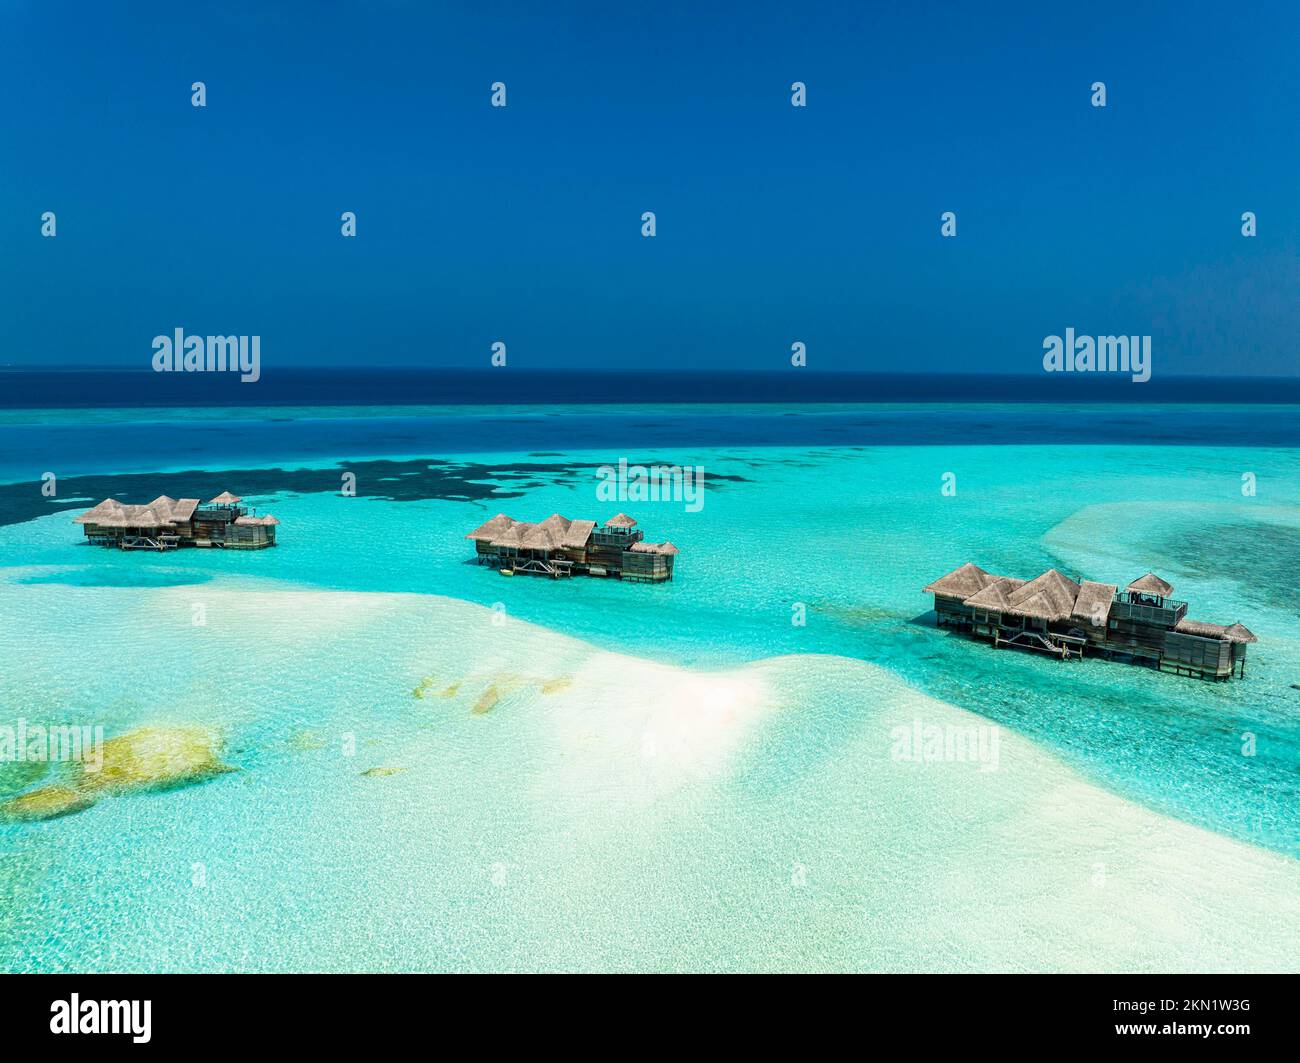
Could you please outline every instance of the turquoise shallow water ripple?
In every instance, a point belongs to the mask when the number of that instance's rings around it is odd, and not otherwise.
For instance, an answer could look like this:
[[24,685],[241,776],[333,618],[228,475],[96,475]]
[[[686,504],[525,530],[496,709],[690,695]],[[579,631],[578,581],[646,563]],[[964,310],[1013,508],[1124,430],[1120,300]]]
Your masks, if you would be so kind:
[[[421,645],[459,637],[467,669],[526,670],[531,662],[487,661],[473,632],[447,633],[435,605],[381,622],[355,597],[340,615],[322,614],[317,654],[297,642],[276,656],[276,618],[223,644],[193,642],[189,605],[233,593],[368,592],[382,613],[385,592],[458,598],[616,652],[691,669],[729,668],[784,654],[832,654],[881,666],[907,689],[969,711],[1040,744],[1099,787],[1161,814],[1273,852],[1300,856],[1300,648],[1292,593],[1276,577],[1300,567],[1300,453],[1285,447],[970,445],[933,439],[928,446],[646,444],[638,437],[637,456],[701,466],[718,476],[698,513],[674,502],[602,504],[596,496],[595,466],[621,457],[621,449],[547,446],[546,450],[424,450],[425,457],[503,465],[566,465],[592,474],[538,472],[523,498],[383,501],[379,485],[359,483],[360,498],[337,494],[339,469],[358,456],[386,457],[387,432],[344,453],[284,428],[269,467],[299,444],[322,489],[268,492],[252,500],[282,519],[280,548],[253,554],[187,551],[158,558],[84,547],[66,512],[0,527],[0,607],[7,619],[0,697],[7,715],[96,713],[113,733],[162,719],[199,720],[226,735],[241,775],[165,796],[121,799],[48,824],[0,826],[6,905],[89,887],[78,853],[97,867],[97,902],[139,927],[126,951],[66,932],[26,961],[9,953],[7,966],[108,966],[164,954],[170,968],[287,967],[305,964],[306,942],[275,955],[221,942],[217,921],[188,890],[154,891],[156,941],[127,885],[137,874],[187,876],[176,864],[149,867],[111,839],[165,816],[170,856],[192,849],[211,875],[239,882],[230,903],[254,906],[259,890],[301,898],[298,889],[277,891],[265,852],[280,852],[287,883],[331,877],[328,911],[277,908],[257,925],[302,937],[304,920],[335,918],[350,903],[412,907],[450,951],[429,965],[485,967],[536,966],[545,948],[439,932],[465,898],[457,877],[502,863],[539,875],[584,862],[547,824],[512,835],[489,823],[536,813],[491,795],[503,764],[527,772],[529,743],[549,741],[522,728],[481,748],[432,733],[412,695]],[[1244,681],[1215,685],[1097,661],[1070,663],[992,650],[933,629],[922,585],[967,559],[995,572],[1031,577],[1047,567],[1121,584],[1152,568],[1173,582],[1198,619],[1244,623],[1258,634]],[[765,765],[761,773],[727,769],[674,810],[689,845],[718,847],[683,874],[715,880],[724,864],[748,884],[757,870],[705,825],[789,812],[789,830],[803,837],[816,811],[794,797],[810,786],[830,807],[858,801],[841,781],[877,708],[813,672],[805,685],[783,678],[784,710],[736,755]],[[616,507],[634,512],[652,539],[669,538],[681,548],[677,581],[648,588],[591,580],[508,580],[472,563],[464,533],[501,508],[520,518],[609,516]],[[368,720],[382,722],[368,765],[414,756],[460,777],[468,791],[425,795],[466,812],[477,779],[482,825],[448,823],[429,807],[426,828],[439,857],[413,902],[394,883],[373,903],[357,867],[390,846],[412,846],[413,821],[355,818],[362,804],[335,808],[321,795],[339,784],[335,763],[302,752]],[[144,450],[105,434],[90,469],[67,465],[64,475],[146,468]],[[618,964],[635,950],[636,918],[592,947]],[[410,955],[359,941],[367,966],[410,965]],[[650,877],[645,904],[670,907],[678,885]],[[328,968],[347,968],[349,954],[332,931]],[[192,491],[242,490],[215,471]],[[786,856],[783,850],[754,858],[778,876]],[[701,435],[731,431],[716,413]],[[1244,471],[1256,475],[1257,494],[1242,496]],[[666,953],[663,962],[692,966],[690,955]],[[621,873],[605,865],[589,872],[603,881]],[[529,883],[534,901],[546,903],[541,879]],[[557,932],[539,916],[534,938]],[[945,474],[955,475],[956,495],[942,493]],[[1071,422],[1086,439],[1088,410]],[[241,464],[226,454],[212,468]]]

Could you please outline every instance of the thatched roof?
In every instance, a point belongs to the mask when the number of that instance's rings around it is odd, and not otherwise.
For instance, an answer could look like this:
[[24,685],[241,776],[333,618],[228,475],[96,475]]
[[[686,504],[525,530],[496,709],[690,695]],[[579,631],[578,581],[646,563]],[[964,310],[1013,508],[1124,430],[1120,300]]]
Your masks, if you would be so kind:
[[585,546],[595,527],[595,521],[587,520],[572,521],[560,514],[556,513],[535,524],[516,520],[504,514],[498,514],[467,535],[467,539],[487,542],[492,545],[541,550],[579,549]]
[[1072,613],[1073,617],[1093,624],[1099,620],[1099,626],[1104,626],[1109,616],[1109,611],[1117,589],[1117,585],[1096,582],[1085,580],[1079,584],[1079,592]]
[[631,552],[652,553],[664,555],[676,555],[681,551],[670,542],[658,543],[648,543],[644,541],[638,541],[629,548]]
[[[73,520],[75,524],[95,524],[106,527],[160,528],[190,522],[200,503],[200,499],[184,498],[179,500],[163,495],[144,505],[123,504],[109,497]],[[227,498],[239,501],[235,496],[226,494],[214,499],[214,503]]]
[[100,523],[102,518],[107,518],[120,512],[123,508],[122,504],[111,498],[107,498],[74,519],[73,523],[79,524],[94,523]]
[[183,523],[191,520],[194,512],[200,503],[200,499],[181,499],[171,506],[172,518],[176,523]]
[[[1056,622],[1074,619],[1092,624],[1097,617],[1104,624],[1108,618],[1118,585],[1085,580],[1078,583],[1052,568],[1028,582],[1012,577],[995,576],[969,562],[927,586],[924,592],[962,598],[965,605],[978,609]],[[1179,632],[1238,643],[1257,642],[1257,637],[1240,623],[1226,626],[1183,618],[1174,628]],[[1129,592],[1166,598],[1173,590],[1173,586],[1151,572],[1126,587]],[[643,549],[653,544],[638,544],[632,549]]]
[[1186,634],[1207,638],[1221,639],[1226,628],[1226,626],[1197,620],[1185,617],[1176,624],[1174,630]]
[[923,588],[923,593],[931,593],[951,597],[966,599],[982,590],[997,578],[973,563],[966,563]]
[[1181,633],[1207,638],[1217,639],[1234,643],[1250,643],[1258,641],[1257,637],[1240,623],[1227,626],[1185,618],[1177,623],[1175,630]]
[[575,520],[570,523],[567,531],[562,539],[562,545],[567,548],[579,549],[585,547],[595,527],[595,521],[587,520]]
[[74,519],[74,523],[85,524],[92,524],[104,527],[125,527],[126,508],[120,504],[115,507],[105,507],[101,505]]
[[108,527],[158,528],[175,524],[171,508],[172,500],[163,495],[147,505],[127,505],[108,498],[74,519],[74,523],[91,524]]
[[243,499],[227,491],[217,496],[209,501],[208,505],[216,505],[220,506],[237,504]]
[[524,522],[512,521],[512,523],[491,539],[489,544],[499,547],[520,547],[525,534],[533,528],[532,524]]
[[152,506],[145,506],[137,513],[131,516],[128,522],[130,526],[147,527],[161,527],[172,523],[169,518],[169,511],[165,509],[159,510]]
[[605,527],[632,527],[636,525],[637,521],[624,513],[620,512],[610,519],[605,522]]
[[1225,630],[1225,635],[1230,641],[1242,643],[1251,643],[1258,642],[1258,638],[1252,632],[1239,622],[1233,624],[1228,626]]
[[520,546],[527,549],[542,550],[555,550],[560,549],[571,522],[557,512],[539,523],[526,526],[520,537]]
[[1080,588],[1078,584],[1054,569],[1050,569],[1008,595],[1008,604],[1004,611],[1015,615],[1050,621],[1060,621],[1069,619],[1073,612]]
[[260,517],[245,516],[237,517],[234,523],[241,526],[273,526],[281,524],[275,516],[267,515]]
[[965,604],[976,608],[997,611],[1005,611],[1008,607],[1010,595],[1024,585],[1025,581],[1012,577],[990,576],[991,582],[981,591],[965,599]]
[[514,519],[501,512],[464,537],[471,540],[492,541],[499,536],[510,527],[516,523]]
[[[162,523],[179,523],[188,520],[194,509],[198,505],[198,500],[181,500],[187,505],[182,507],[182,503],[163,494],[148,504],[145,509],[150,510],[157,516]],[[178,513],[178,508],[183,512],[188,507],[188,514],[183,516]],[[188,505],[191,501],[194,505]]]
[[1149,572],[1143,576],[1129,584],[1125,591],[1159,597],[1167,597],[1173,593],[1173,586],[1153,573]]

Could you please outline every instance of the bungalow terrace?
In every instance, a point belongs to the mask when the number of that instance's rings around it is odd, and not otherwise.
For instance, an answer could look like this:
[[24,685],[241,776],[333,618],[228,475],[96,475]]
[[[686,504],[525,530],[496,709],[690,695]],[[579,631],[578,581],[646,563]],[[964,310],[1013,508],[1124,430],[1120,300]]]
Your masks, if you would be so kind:
[[679,551],[671,542],[647,543],[633,518],[621,512],[599,527],[591,520],[570,520],[557,513],[536,524],[518,521],[501,513],[465,536],[475,542],[477,562],[494,566],[503,574],[528,573],[560,578],[579,574],[646,582],[661,582],[673,579],[673,560]]
[[1144,665],[1177,674],[1218,679],[1244,675],[1246,645],[1259,640],[1239,622],[1226,626],[1186,618],[1187,603],[1172,599],[1173,585],[1150,572],[1120,591],[1118,585],[1070,579],[1052,568],[1030,581],[991,574],[969,562],[923,588],[934,596],[936,623],[992,642],[995,647],[1008,646],[1050,653],[1064,659],[1096,655]]
[[83,526],[88,543],[124,549],[144,549],[160,551],[186,546],[237,549],[258,549],[276,545],[277,518],[269,515],[259,517],[250,509],[241,505],[242,499],[227,491],[204,504],[198,499],[173,499],[164,495],[144,505],[125,504],[109,497],[73,520]]

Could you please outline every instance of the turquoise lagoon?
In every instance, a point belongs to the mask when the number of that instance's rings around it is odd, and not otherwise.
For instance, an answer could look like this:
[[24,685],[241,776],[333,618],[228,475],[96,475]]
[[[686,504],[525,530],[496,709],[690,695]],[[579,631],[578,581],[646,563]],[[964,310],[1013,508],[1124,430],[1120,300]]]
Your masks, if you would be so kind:
[[[159,448],[188,416],[175,411],[4,412],[0,425],[0,717],[102,724],[108,738],[144,726],[202,726],[220,735],[232,772],[195,786],[106,798],[85,811],[44,822],[0,824],[0,970],[1300,970],[1300,449],[1249,433],[1251,423],[1286,423],[1300,411],[1075,409],[1062,418],[1031,409],[1029,439],[1005,433],[1015,409],[794,408],[546,409],[245,410],[225,451]],[[1121,583],[1154,568],[1201,619],[1246,623],[1258,636],[1243,681],[1215,685],[1097,661],[1070,663],[988,649],[933,629],[921,586],[964,561],[1028,577],[1046,568]],[[679,545],[678,579],[664,586],[507,579],[472,563],[464,533],[495,513],[608,517],[615,508],[597,501],[595,467],[619,459],[703,465],[710,480],[698,513],[672,502],[624,503],[652,537]],[[258,553],[121,554],[84,546],[70,517],[104,482],[158,487],[126,500],[233,490],[281,518],[281,547]],[[997,766],[895,760],[895,728],[996,725],[1000,738]],[[0,798],[59,781],[62,769],[0,764]],[[1163,440],[1191,415],[1199,438],[1233,445],[1126,443],[1124,433]],[[885,446],[916,420],[954,430]],[[42,472],[59,475],[60,498],[40,499]],[[358,497],[340,495],[341,471],[356,471]]]

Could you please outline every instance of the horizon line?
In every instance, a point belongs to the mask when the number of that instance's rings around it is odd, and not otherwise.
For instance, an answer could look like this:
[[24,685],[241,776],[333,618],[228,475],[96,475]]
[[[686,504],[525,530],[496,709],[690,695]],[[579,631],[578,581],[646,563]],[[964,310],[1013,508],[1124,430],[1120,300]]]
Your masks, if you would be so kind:
[[[514,373],[560,374],[571,373],[587,376],[647,376],[716,374],[733,376],[754,375],[785,375],[796,367],[776,368],[677,367],[655,369],[591,368],[580,366],[519,367],[451,365],[443,366],[413,365],[374,365],[366,366],[323,364],[263,367],[263,373],[306,372],[374,373],[379,372],[437,373],[441,372],[500,373],[504,369],[512,369]],[[845,369],[798,366],[800,375],[826,375],[919,378],[1041,380],[1048,376],[1059,375],[1077,379],[1121,378],[1123,374],[1100,372],[1082,372],[1066,374],[1049,374],[1042,372],[937,370]],[[0,372],[80,375],[98,373],[153,376],[158,374],[150,367],[88,364],[51,366],[27,363],[0,363]],[[1185,372],[1160,374],[1151,381],[1190,380],[1261,381],[1296,380],[1296,374],[1287,372],[1242,374]]]

